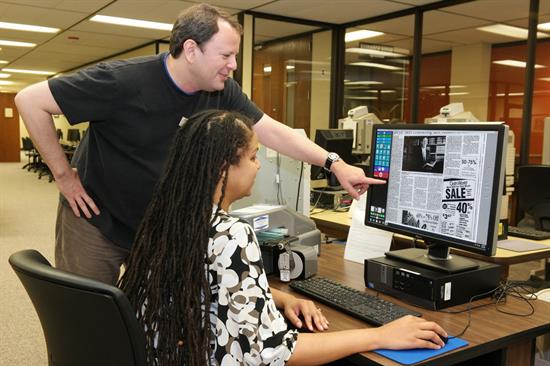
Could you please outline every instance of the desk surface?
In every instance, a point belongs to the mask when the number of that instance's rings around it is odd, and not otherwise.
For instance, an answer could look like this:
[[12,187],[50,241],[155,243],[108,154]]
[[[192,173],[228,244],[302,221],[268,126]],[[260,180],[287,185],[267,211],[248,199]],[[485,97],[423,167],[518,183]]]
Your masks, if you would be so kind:
[[[535,313],[527,317],[512,316],[497,311],[494,305],[472,310],[471,324],[465,334],[460,337],[470,342],[468,346],[426,361],[421,364],[432,365],[446,365],[471,359],[504,348],[511,348],[514,352],[507,351],[506,359],[509,365],[528,364],[531,360],[531,353],[534,337],[550,332],[550,303],[542,301],[533,301]],[[335,280],[354,288],[374,293],[373,291],[365,289],[363,275],[363,265],[342,259],[344,250],[343,245],[333,244],[324,244],[319,259],[319,268],[318,275]],[[467,313],[459,314],[448,314],[443,312],[417,308],[380,293],[380,296],[407,308],[413,308],[422,313],[424,318],[438,322],[450,335],[455,335],[460,333],[466,325],[468,317]],[[322,304],[319,305],[330,322],[330,331],[336,331],[357,328],[370,327],[370,325]],[[353,362],[363,363],[367,364],[373,361],[377,364],[386,365],[398,365],[398,364],[372,352],[368,352],[352,357]],[[526,303],[514,298],[508,298],[507,303],[500,308],[511,313],[526,313],[530,310]],[[299,297],[303,296],[291,291],[287,284],[271,278],[270,285],[283,291],[290,292]],[[449,308],[453,310],[465,309],[465,305]],[[486,298],[473,304],[479,304],[487,302]]]
[[[520,252],[497,248],[495,255],[492,257],[487,257],[473,253],[468,252],[453,248],[453,252],[466,256],[478,259],[506,265],[521,263],[533,260],[544,259],[550,257],[550,239],[535,242],[548,245],[548,249],[541,249],[532,251]],[[341,235],[347,236],[351,220],[347,212],[324,211],[317,213],[312,213],[311,217],[316,223],[321,231],[339,231]],[[403,241],[410,240],[410,238],[406,236],[395,233],[393,237]],[[509,237],[509,239],[528,241],[532,240],[513,237]]]

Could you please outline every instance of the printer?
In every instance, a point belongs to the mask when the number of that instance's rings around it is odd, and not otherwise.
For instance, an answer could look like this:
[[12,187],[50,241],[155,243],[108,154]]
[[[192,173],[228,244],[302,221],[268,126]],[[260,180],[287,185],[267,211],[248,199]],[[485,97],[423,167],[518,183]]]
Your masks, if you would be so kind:
[[470,111],[465,111],[464,107],[462,102],[454,102],[456,103],[451,103],[440,108],[440,114],[430,118],[425,118],[425,123],[446,123],[469,122],[480,122]]
[[[230,214],[249,223],[256,233],[262,252],[262,257],[267,274],[280,274],[282,280],[299,279],[308,278],[317,272],[317,257],[320,253],[321,234],[313,221],[307,217],[284,205],[277,205],[258,204],[231,211]],[[290,263],[290,269],[284,262],[285,257]],[[289,273],[283,273],[280,269],[288,269]],[[288,274],[291,278],[283,278]]]
[[369,113],[367,106],[359,106],[349,110],[346,118],[340,119],[338,121],[338,129],[352,129],[354,132],[354,139],[352,149],[352,153],[356,155],[370,155],[371,149],[372,133],[374,124],[380,124],[383,122],[373,113]]

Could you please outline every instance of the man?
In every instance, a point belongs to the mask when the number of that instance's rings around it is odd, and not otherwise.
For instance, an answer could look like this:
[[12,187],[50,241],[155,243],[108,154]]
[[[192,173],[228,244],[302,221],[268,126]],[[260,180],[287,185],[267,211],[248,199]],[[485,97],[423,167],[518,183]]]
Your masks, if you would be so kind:
[[[227,76],[237,68],[236,57],[240,46],[241,28],[230,16],[209,5],[201,4],[190,8],[178,17],[171,34],[170,53],[122,61],[102,63],[72,75],[56,78],[30,86],[16,95],[16,104],[31,137],[53,174],[61,194],[56,227],[56,267],[114,284],[119,276],[120,265],[124,262],[167,156],[168,148],[179,124],[198,111],[206,109],[223,109],[241,112],[256,122],[254,129],[261,143],[291,157],[329,168],[355,199],[377,180],[366,178],[362,170],[349,165],[259,110],[242,92],[236,83]],[[74,170],[68,163],[55,134],[52,114],[64,114],[71,124],[90,121],[88,131],[73,159]]]
[[422,158],[422,160],[423,164],[428,162],[429,161],[429,157],[430,151],[428,146],[428,139],[427,137],[423,137],[421,141],[421,145],[420,147]]

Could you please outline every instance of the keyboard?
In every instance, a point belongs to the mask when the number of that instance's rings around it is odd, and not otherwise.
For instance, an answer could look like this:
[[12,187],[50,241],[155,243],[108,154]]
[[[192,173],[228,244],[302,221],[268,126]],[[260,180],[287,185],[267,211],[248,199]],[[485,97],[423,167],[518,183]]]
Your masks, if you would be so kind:
[[508,235],[529,239],[534,240],[543,240],[550,239],[550,232],[538,230],[530,227],[524,227],[508,226]]
[[412,311],[362,291],[357,290],[343,285],[331,280],[320,277],[315,277],[301,281],[294,281],[290,283],[290,287],[296,291],[306,295],[359,319],[377,326],[383,325],[406,315],[421,316],[418,312]]

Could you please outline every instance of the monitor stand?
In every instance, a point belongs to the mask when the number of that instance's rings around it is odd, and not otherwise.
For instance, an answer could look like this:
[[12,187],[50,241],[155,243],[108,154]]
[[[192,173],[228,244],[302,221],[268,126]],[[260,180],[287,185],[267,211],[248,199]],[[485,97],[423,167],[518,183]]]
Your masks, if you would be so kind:
[[460,256],[449,254],[449,248],[441,245],[431,245],[428,250],[425,249],[413,248],[391,251],[384,253],[387,257],[411,263],[423,267],[438,271],[449,273],[456,273],[475,269],[480,266],[475,262]]

